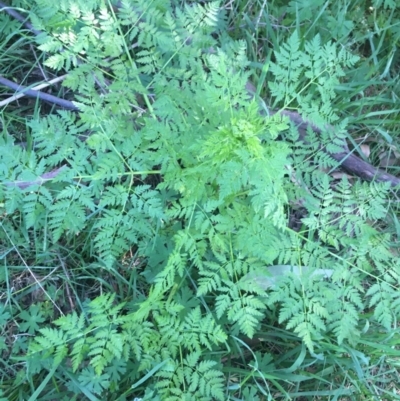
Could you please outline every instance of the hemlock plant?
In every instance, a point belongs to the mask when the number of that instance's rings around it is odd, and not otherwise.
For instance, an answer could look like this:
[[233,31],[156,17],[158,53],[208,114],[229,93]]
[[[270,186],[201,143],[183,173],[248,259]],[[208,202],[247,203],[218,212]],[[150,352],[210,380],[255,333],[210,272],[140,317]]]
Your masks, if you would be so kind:
[[[315,358],[325,358],[320,342],[328,337],[340,344],[356,345],[367,322],[389,330],[395,323],[400,311],[400,295],[397,289],[400,271],[400,260],[391,250],[391,237],[375,227],[385,218],[389,185],[374,183],[351,183],[345,178],[335,182],[329,173],[339,165],[323,150],[336,151],[345,135],[345,126],[332,107],[336,86],[345,76],[358,59],[333,43],[322,44],[318,36],[304,44],[295,32],[276,54],[270,65],[269,92],[277,107],[296,109],[320,127],[330,124],[336,128],[319,136],[310,130],[305,141],[300,140],[296,127],[283,117],[261,115],[262,104],[245,89],[251,70],[244,42],[231,40],[226,33],[225,19],[218,2],[179,5],[170,0],[123,1],[115,8],[99,0],[65,1],[36,0],[29,3],[29,17],[35,29],[42,31],[36,38],[40,50],[47,54],[46,65],[56,71],[67,70],[64,86],[72,91],[79,112],[60,110],[46,117],[37,115],[28,122],[32,137],[32,146],[24,150],[8,136],[1,137],[1,180],[8,183],[33,182],[45,173],[59,169],[56,177],[41,185],[2,185],[0,191],[3,212],[1,242],[7,246],[45,236],[44,247],[57,250],[79,243],[94,269],[113,272],[121,259],[132,251],[145,267],[140,273],[145,283],[141,294],[124,301],[107,292],[83,304],[79,310],[60,316],[53,324],[41,326],[42,319],[25,321],[37,328],[28,346],[26,359],[29,376],[50,370],[72,394],[90,394],[92,399],[118,393],[120,381],[128,377],[132,395],[140,388],[142,400],[227,400],[226,379],[221,354],[230,350],[232,338],[254,338],[264,322],[272,322],[296,334]],[[290,227],[289,216],[295,207],[303,212],[301,228]]]

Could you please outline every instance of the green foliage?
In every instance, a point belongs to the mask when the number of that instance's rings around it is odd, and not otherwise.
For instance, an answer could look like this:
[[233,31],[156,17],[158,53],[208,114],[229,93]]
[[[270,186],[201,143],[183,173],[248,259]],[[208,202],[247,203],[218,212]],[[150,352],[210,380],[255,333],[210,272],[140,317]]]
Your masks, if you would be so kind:
[[[385,184],[350,183],[346,178],[334,181],[330,174],[340,164],[327,154],[342,151],[342,142],[347,136],[347,120],[341,120],[335,104],[338,86],[345,85],[348,73],[360,59],[335,42],[324,42],[318,35],[307,41],[296,30],[275,52],[269,67],[268,91],[275,106],[297,110],[323,132],[319,135],[309,129],[303,142],[296,127],[278,115],[262,116],[258,99],[250,99],[245,86],[252,71],[244,40],[233,41],[225,32],[227,19],[218,2],[177,4],[173,1],[124,0],[114,9],[108,1],[36,0],[29,3],[30,18],[35,28],[43,31],[36,39],[39,50],[47,54],[45,65],[55,71],[68,71],[64,86],[73,92],[79,113],[61,111],[45,116],[36,113],[28,122],[30,142],[24,150],[5,134],[1,139],[0,172],[1,242],[8,262],[18,266],[22,262],[33,278],[32,292],[42,288],[41,278],[30,270],[30,252],[47,267],[58,260],[68,281],[65,285],[71,308],[54,310],[56,291],[17,313],[1,304],[0,323],[16,320],[19,332],[33,337],[19,342],[13,352],[28,365],[21,371],[35,381],[54,371],[58,390],[66,397],[97,399],[130,399],[138,394],[143,400],[224,400],[233,397],[252,400],[284,391],[283,382],[310,379],[308,370],[297,376],[292,372],[304,362],[305,368],[318,360],[328,361],[331,352],[341,355],[358,346],[369,326],[390,332],[400,315],[400,262],[392,247],[393,235],[380,229],[386,222],[390,187]],[[299,344],[289,355],[299,355],[275,376],[272,355],[251,352],[255,366],[236,367],[248,358],[242,352],[267,324]],[[86,273],[74,277],[74,297],[86,299],[74,311],[70,291],[72,271],[60,255]],[[263,286],[271,266],[290,266],[294,269]],[[82,290],[90,269],[97,282],[95,296]],[[302,210],[301,227],[296,230],[288,224],[294,209]],[[306,3],[291,2],[300,19],[309,18]],[[245,377],[239,385],[227,373],[226,360],[232,358],[232,371]],[[55,177],[43,183],[42,176],[56,170]],[[6,348],[6,337],[0,337],[0,353]],[[121,266],[130,258],[132,273]],[[120,282],[108,281],[113,274]],[[251,376],[256,384],[246,383]]]
[[[322,46],[319,34],[311,41],[305,43],[303,52],[300,47],[300,40],[296,31],[275,55],[277,61],[271,64],[271,71],[275,77],[275,82],[270,83],[271,94],[279,101],[283,100],[284,107],[291,107],[293,100],[299,105],[303,115],[319,126],[337,121],[339,117],[335,114],[331,103],[335,96],[335,87],[340,83],[340,79],[345,76],[344,68],[353,66],[358,61],[359,57],[352,55],[343,48],[339,50],[335,44],[330,42]],[[327,148],[328,152],[334,150]]]
[[[158,381],[156,388],[160,394],[177,399],[181,396],[187,397],[191,395],[193,399],[206,399],[210,397],[223,400],[223,376],[220,370],[215,368],[218,362],[205,358],[203,347],[211,351],[214,346],[226,340],[226,335],[210,314],[203,317],[199,306],[182,316],[184,304],[170,303],[163,310],[159,309],[153,313],[155,323],[138,321],[135,313],[121,315],[122,304],[114,305],[115,295],[103,295],[90,302],[80,316],[75,312],[57,319],[54,323],[59,329],[41,328],[40,333],[30,345],[28,356],[30,361],[29,372],[34,373],[46,366],[48,361],[57,367],[62,366],[65,373],[71,378],[78,372],[77,381],[90,392],[100,394],[106,389],[116,389],[123,373],[130,367],[131,380],[139,379],[145,369],[150,369],[161,362],[167,362],[156,374]],[[40,364],[38,362],[38,354],[42,356]]]

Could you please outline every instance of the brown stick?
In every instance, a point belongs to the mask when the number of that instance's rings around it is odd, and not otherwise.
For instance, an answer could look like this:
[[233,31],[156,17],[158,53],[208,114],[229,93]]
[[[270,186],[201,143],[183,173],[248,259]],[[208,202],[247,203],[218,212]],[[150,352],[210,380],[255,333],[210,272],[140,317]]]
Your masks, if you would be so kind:
[[[384,171],[374,167],[349,151],[346,143],[343,146],[343,152],[337,153],[331,153],[327,152],[334,160],[338,161],[343,168],[349,172],[367,181],[390,182],[391,186],[395,187],[400,185],[400,179]],[[298,128],[300,132],[300,136],[304,138],[308,127],[311,127],[314,132],[320,134],[321,130],[309,122],[302,119],[302,118],[298,113],[294,112],[282,111],[281,114],[288,117]]]
[[[393,188],[400,185],[400,178],[397,177],[375,167],[356,156],[348,149],[347,144],[343,140],[343,151],[338,153],[332,153],[324,151],[340,164],[340,166],[348,172],[357,176],[366,181],[389,182]],[[278,113],[286,117],[296,126],[299,131],[300,137],[303,141],[305,139],[308,128],[311,128],[315,133],[320,134],[322,133],[321,129],[317,127],[309,121],[303,119],[299,113],[285,110],[273,110],[267,107],[269,115],[273,115]],[[246,88],[251,97],[255,97],[256,90],[254,86],[251,82],[247,82]],[[327,129],[335,130],[333,127],[328,125]],[[265,110],[260,111],[265,115]]]
[[57,177],[64,168],[66,166],[62,166],[62,167],[52,170],[51,172],[45,173],[34,180],[32,181],[21,181],[3,182],[4,185],[10,187],[17,187],[23,189],[24,189],[33,185],[43,185],[45,182],[50,181]]
[[78,111],[79,109],[73,102],[36,90],[30,89],[24,86],[15,83],[1,76],[0,77],[0,84],[8,87],[12,89],[29,97],[38,98],[49,103],[58,105],[64,108],[69,110]]
[[42,33],[41,31],[37,30],[34,29],[32,25],[28,20],[15,10],[15,8],[6,4],[1,1],[0,2],[0,11],[4,11],[15,19],[21,22],[28,29],[35,35],[37,36]]

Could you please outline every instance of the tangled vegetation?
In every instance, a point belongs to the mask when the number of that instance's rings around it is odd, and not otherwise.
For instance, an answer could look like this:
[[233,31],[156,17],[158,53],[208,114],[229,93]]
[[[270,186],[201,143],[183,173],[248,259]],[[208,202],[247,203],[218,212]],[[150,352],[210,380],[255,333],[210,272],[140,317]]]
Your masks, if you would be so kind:
[[1,252],[0,287],[1,357],[0,400],[293,400],[400,400],[399,351],[400,283],[398,182],[400,17],[395,0],[335,2],[292,0],[261,1],[101,0],[12,0],[0,6],[0,118],[0,246]]

